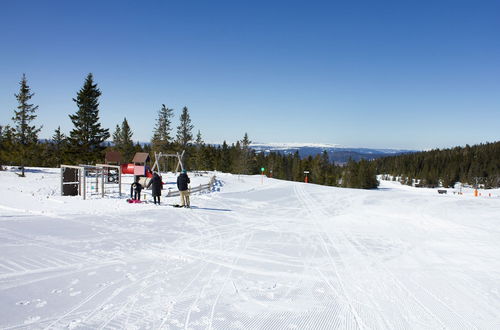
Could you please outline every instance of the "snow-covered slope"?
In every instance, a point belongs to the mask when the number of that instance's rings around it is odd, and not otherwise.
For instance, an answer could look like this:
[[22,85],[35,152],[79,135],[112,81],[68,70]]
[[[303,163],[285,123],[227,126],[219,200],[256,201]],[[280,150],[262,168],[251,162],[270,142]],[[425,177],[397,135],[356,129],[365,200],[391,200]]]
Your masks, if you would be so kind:
[[[76,197],[59,197],[59,173],[57,169],[35,169],[22,179],[11,172],[0,172],[3,194],[0,204],[0,328],[51,329],[55,328],[120,329],[152,328],[157,329],[252,329],[412,328],[421,329],[500,329],[500,199],[498,189],[475,199],[469,190],[463,195],[438,195],[436,190],[411,188],[391,182],[382,182],[381,189],[370,191],[335,188],[249,176],[218,174],[219,191],[192,196],[193,209],[178,209],[166,205],[128,204],[122,199],[110,198],[84,201]],[[208,182],[208,176],[193,177],[194,184]],[[168,198],[164,203],[177,203],[177,198]]]

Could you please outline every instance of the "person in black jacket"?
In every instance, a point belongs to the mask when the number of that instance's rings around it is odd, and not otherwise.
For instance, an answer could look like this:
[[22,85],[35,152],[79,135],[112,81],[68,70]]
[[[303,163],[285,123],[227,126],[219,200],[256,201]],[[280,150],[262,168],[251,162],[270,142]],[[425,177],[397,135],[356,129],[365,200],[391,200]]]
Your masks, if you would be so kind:
[[148,183],[147,187],[148,189],[151,185],[152,187],[152,194],[154,201],[155,206],[156,204],[160,205],[160,199],[162,187],[162,182],[161,178],[158,174],[157,172],[154,172],[153,176],[149,183]]
[[181,207],[185,207],[190,208],[189,192],[188,188],[189,189],[188,185],[190,182],[190,180],[187,174],[186,170],[182,170],[182,173],[178,176],[177,181],[177,186],[179,190],[180,194],[181,202]]
[[134,200],[139,200],[140,202],[140,195],[143,188],[141,184],[139,182],[138,178],[136,177],[133,184],[131,185],[130,198]]

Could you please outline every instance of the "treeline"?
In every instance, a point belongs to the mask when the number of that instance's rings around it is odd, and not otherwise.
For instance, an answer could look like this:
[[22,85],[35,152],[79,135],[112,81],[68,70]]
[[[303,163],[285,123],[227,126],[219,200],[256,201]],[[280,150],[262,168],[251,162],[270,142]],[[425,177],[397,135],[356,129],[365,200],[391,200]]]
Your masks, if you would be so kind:
[[260,174],[263,167],[265,176],[292,181],[304,181],[307,170],[308,181],[317,184],[342,187],[370,189],[377,187],[376,170],[373,162],[365,160],[357,162],[351,160],[344,166],[335,165],[330,159],[326,151],[313,157],[300,158],[298,151],[293,154],[287,154],[272,152],[268,154],[261,152],[257,152],[249,147],[250,142],[246,133],[243,139],[230,146],[225,142],[220,146],[196,144],[187,149],[189,154],[194,156],[189,158],[188,168],[210,170],[216,169],[226,173]]
[[500,187],[500,142],[496,142],[462,147],[456,147],[451,149],[435,150],[382,158],[375,161],[378,174],[388,174],[392,176],[400,178],[403,183],[426,187],[435,187],[439,186],[448,187],[453,187],[457,181],[465,184],[474,185],[479,184],[486,188],[493,188]]
[[[103,163],[106,150],[119,151],[123,157],[122,162],[130,162],[136,152],[157,152],[172,153],[185,151],[184,164],[188,170],[216,170],[228,173],[243,174],[260,174],[263,167],[266,175],[285,180],[304,181],[305,177],[304,171],[308,171],[309,182],[325,185],[368,189],[378,187],[374,163],[364,160],[357,162],[351,161],[345,166],[338,166],[331,162],[326,151],[322,154],[301,159],[298,154],[259,153],[249,147],[251,142],[246,132],[242,140],[229,145],[224,141],[222,145],[217,146],[204,143],[200,130],[195,136],[188,108],[184,106],[179,117],[179,124],[174,131],[173,122],[174,110],[164,105],[159,109],[150,144],[133,143],[133,131],[126,118],[116,126],[112,134],[99,123],[99,99],[101,92],[90,73],[74,99],[77,111],[69,116],[74,128],[66,135],[58,126],[50,140],[41,141],[37,138],[41,128],[33,125],[38,107],[29,102],[33,96],[24,74],[21,80],[19,93],[15,95],[18,102],[11,125],[0,126],[0,164],[20,166],[24,177],[24,166],[57,167],[61,164],[88,164]],[[174,164],[163,164],[167,168],[172,169]],[[113,143],[106,142],[112,136]]]

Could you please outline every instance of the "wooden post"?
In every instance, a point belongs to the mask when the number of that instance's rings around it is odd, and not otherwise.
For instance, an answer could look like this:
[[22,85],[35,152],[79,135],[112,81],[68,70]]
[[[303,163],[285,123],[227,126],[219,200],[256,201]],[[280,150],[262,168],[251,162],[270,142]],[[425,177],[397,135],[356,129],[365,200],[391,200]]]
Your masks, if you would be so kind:
[[61,197],[63,194],[63,185],[64,187],[63,183],[64,179],[63,181],[63,174],[64,176],[63,171],[64,173],[62,165],[60,169],[61,179]]
[[81,184],[82,191],[82,195],[84,200],[86,199],[86,181],[85,172],[85,168],[81,167],[80,170],[82,180],[80,181],[84,184]]
[[119,166],[118,171],[118,176],[119,192],[119,196],[121,199],[121,184],[122,186],[121,177],[122,175],[121,166]]
[[104,186],[104,182],[105,174],[104,172],[105,170],[102,166],[101,169],[101,192],[102,190],[101,195],[103,199],[105,195]]

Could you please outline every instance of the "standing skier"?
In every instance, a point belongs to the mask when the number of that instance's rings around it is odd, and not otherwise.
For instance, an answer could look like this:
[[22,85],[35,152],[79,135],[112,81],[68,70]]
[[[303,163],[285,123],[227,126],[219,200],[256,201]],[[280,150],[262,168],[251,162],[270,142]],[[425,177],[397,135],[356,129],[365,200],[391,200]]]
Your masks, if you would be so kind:
[[155,173],[154,171],[153,177],[148,184],[147,187],[148,189],[151,185],[152,187],[152,194],[154,201],[155,206],[156,204],[160,205],[160,199],[162,187],[162,182],[161,178],[156,171]]
[[179,190],[180,194],[181,202],[181,207],[185,207],[189,208],[190,206],[189,194],[188,185],[190,182],[190,180],[187,174],[186,170],[182,170],[182,173],[178,176],[177,181],[177,186]]

